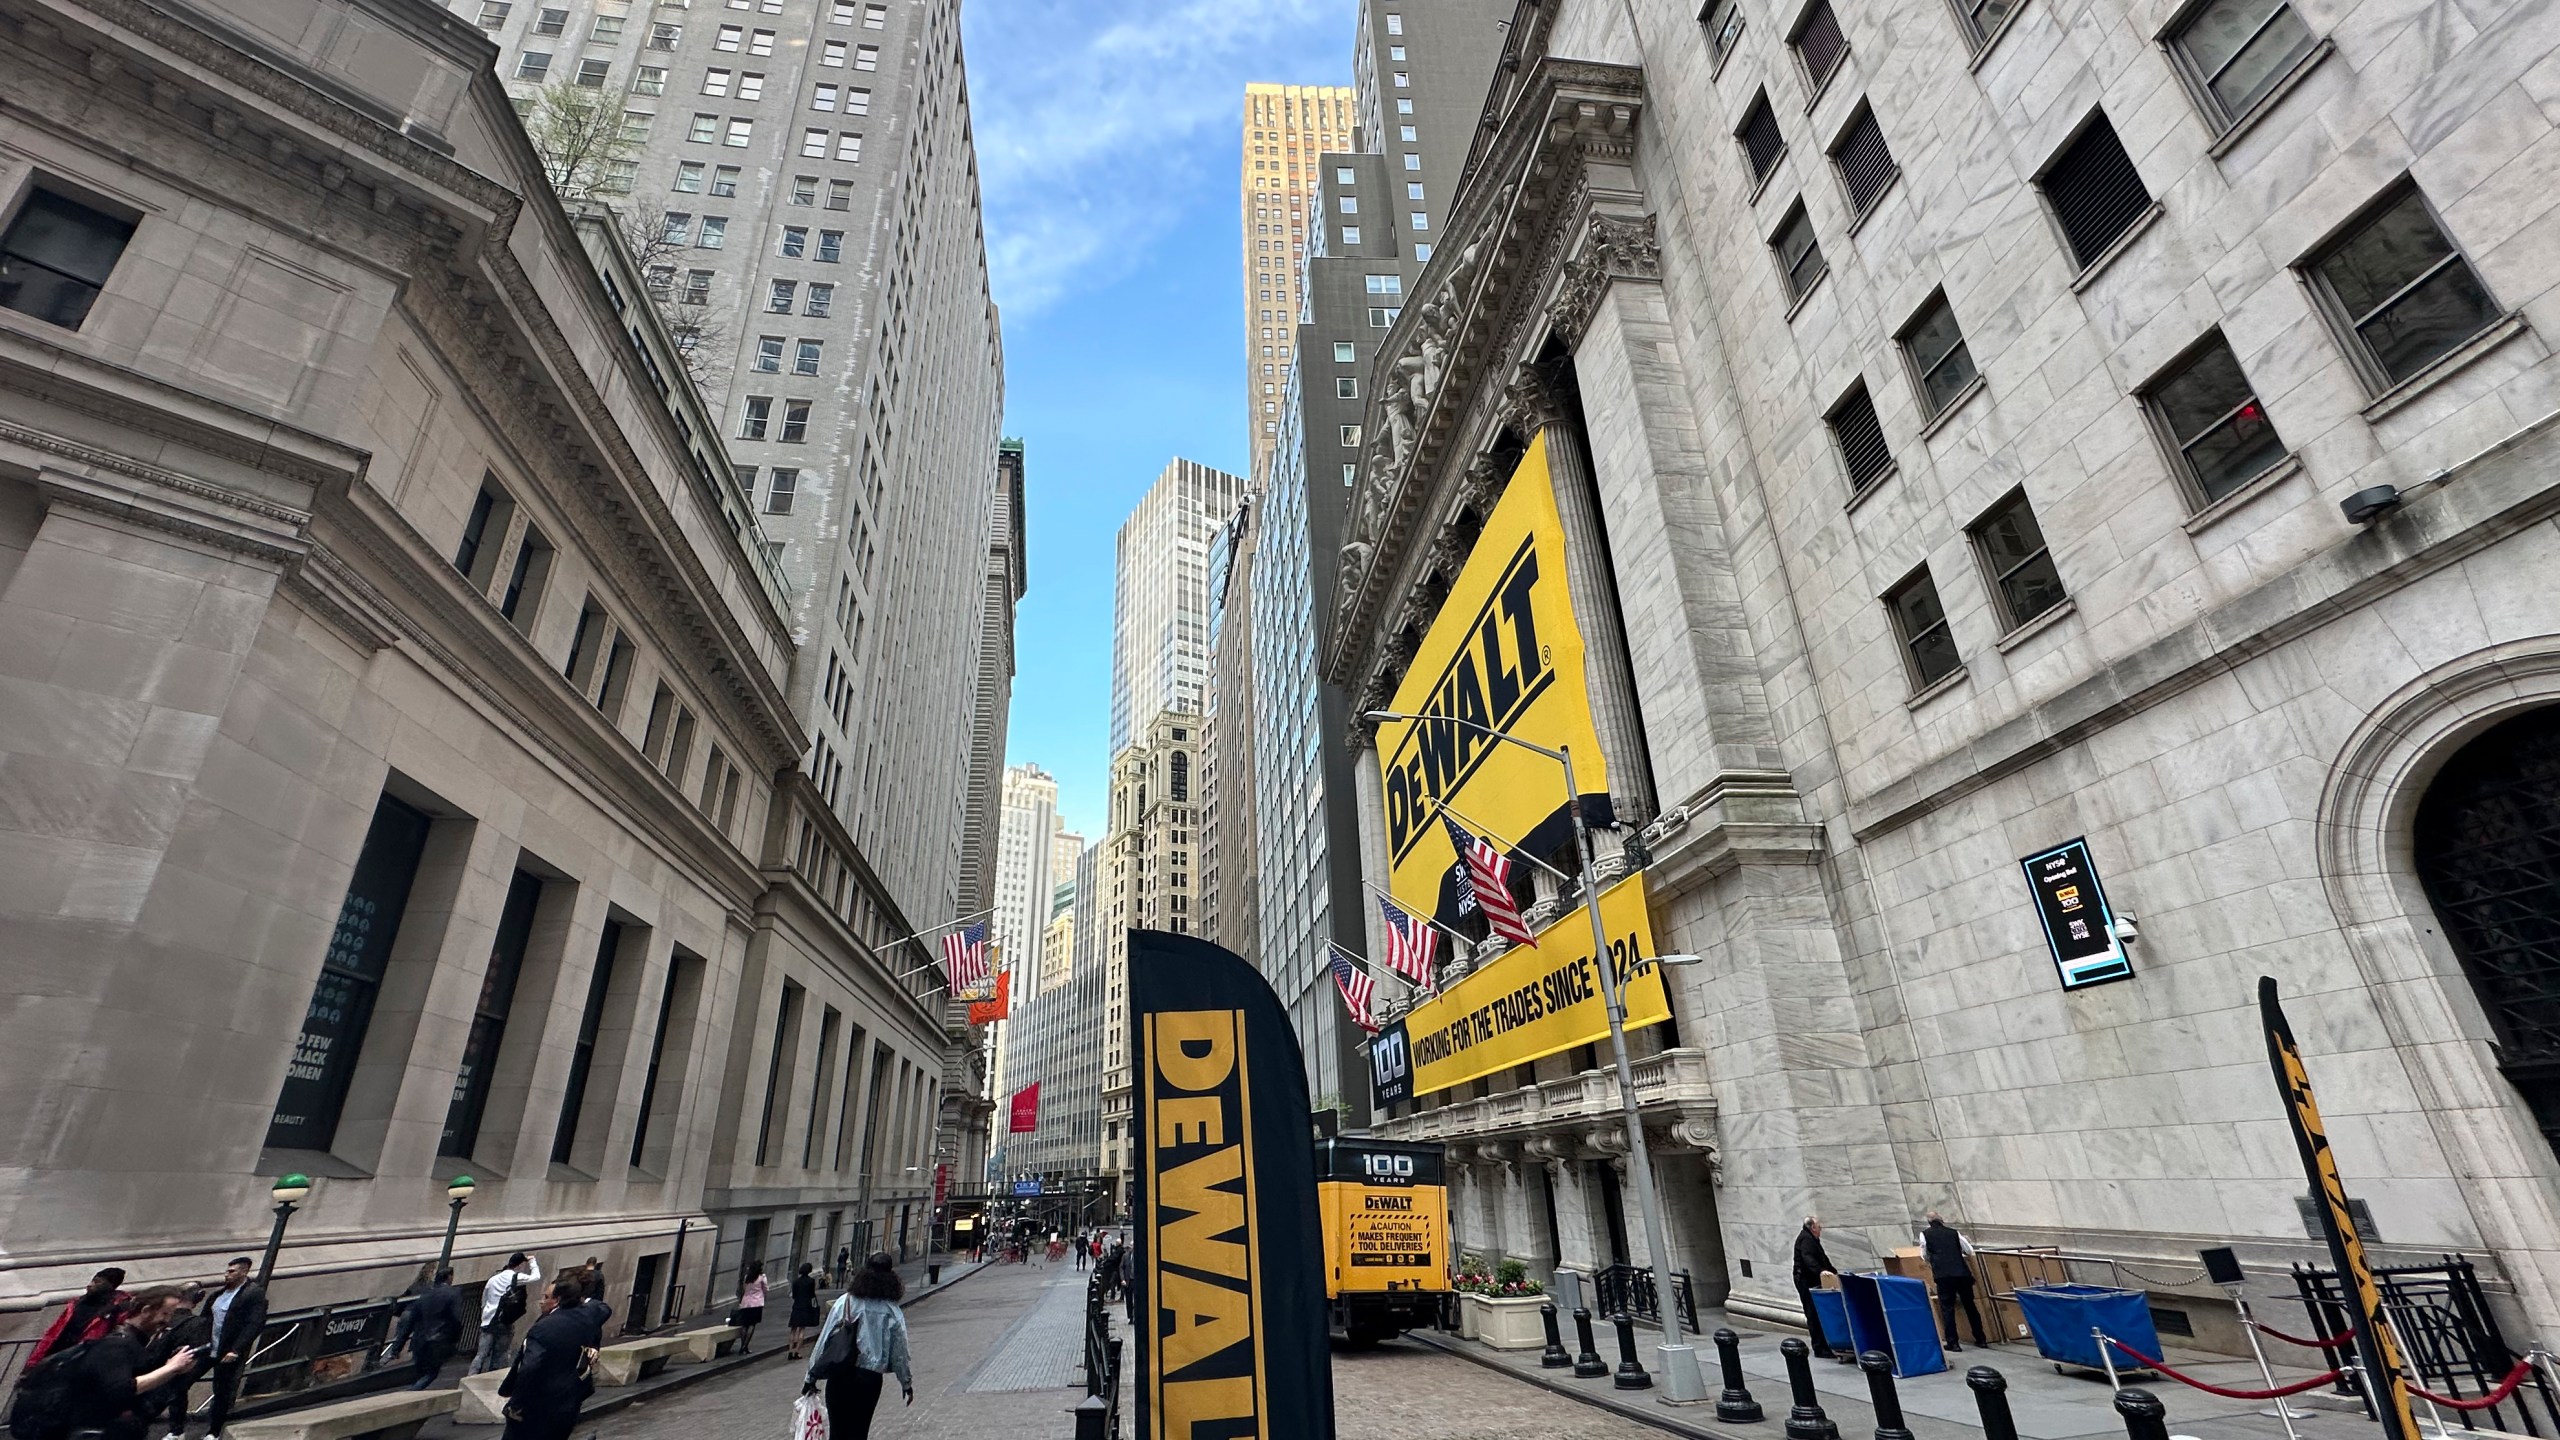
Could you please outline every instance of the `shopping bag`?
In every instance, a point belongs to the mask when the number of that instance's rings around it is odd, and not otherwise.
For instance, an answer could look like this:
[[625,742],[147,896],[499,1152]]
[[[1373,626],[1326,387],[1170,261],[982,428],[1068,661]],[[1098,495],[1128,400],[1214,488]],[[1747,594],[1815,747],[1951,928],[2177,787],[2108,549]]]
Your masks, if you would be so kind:
[[814,1395],[802,1395],[795,1403],[789,1440],[828,1440],[830,1430],[827,1410],[822,1398]]

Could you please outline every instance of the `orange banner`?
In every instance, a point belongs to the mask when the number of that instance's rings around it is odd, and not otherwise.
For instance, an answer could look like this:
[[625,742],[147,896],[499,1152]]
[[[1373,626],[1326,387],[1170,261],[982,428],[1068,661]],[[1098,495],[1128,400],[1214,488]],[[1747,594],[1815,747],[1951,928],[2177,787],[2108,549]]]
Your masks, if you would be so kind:
[[975,1026],[1009,1018],[1010,971],[998,975],[993,999],[983,1001],[973,1001],[969,1003],[968,1024]]

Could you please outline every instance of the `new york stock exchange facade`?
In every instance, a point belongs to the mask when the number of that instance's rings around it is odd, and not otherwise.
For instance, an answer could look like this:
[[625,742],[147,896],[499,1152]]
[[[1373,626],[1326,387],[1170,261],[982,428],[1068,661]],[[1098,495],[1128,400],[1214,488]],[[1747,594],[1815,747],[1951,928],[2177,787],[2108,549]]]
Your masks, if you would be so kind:
[[[2305,58],[2236,117],[2190,80],[2169,7],[2097,4],[2090,24],[2029,2],[1986,38],[1929,0],[1840,8],[1845,47],[1822,72],[1793,40],[1805,7],[1659,0],[1523,0],[1453,214],[1378,357],[1323,667],[1353,711],[1451,716],[1573,754],[1601,853],[1602,927],[1630,978],[1629,1044],[1674,1266],[1742,1313],[1794,1317],[1789,1247],[1813,1213],[1843,1268],[1871,1269],[1937,1209],[1985,1246],[2042,1246],[2137,1267],[2164,1306],[2213,1307],[2194,1252],[2228,1243],[2259,1276],[2326,1262],[2254,1009],[2260,975],[2279,980],[2380,1265],[2469,1256],[2514,1334],[2550,1334],[2560,1315],[2560,425],[2548,254],[2560,224],[2494,199],[2529,147],[2482,142],[2445,100],[2530,60],[2458,45],[2419,81],[2368,77],[2375,45],[2304,10]],[[1480,943],[1389,1027],[1379,1133],[1448,1143],[1455,1248],[1548,1271],[1645,1259],[1581,897],[1560,767],[1457,726],[1380,720],[1357,728],[1366,878],[1408,907],[1472,934],[1443,812],[1511,851],[1540,944]],[[2069,177],[2101,136],[2150,201],[2098,248]],[[2286,107],[2316,107],[2334,148],[2288,148]],[[2501,44],[2547,55],[2560,23],[2544,15]]]

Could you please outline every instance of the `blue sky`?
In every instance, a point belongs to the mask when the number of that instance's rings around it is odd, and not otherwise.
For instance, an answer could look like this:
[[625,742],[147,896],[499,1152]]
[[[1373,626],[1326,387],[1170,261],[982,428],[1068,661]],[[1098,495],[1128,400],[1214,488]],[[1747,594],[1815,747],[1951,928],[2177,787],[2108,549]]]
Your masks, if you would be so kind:
[[1030,588],[1018,616],[1018,664],[1008,748],[1011,762],[1035,762],[1059,778],[1066,823],[1098,839],[1106,801],[1111,613],[1115,529],[1168,460],[1178,455],[1242,474],[1247,460],[1237,196],[1240,99],[1245,82],[1348,84],[1356,0],[968,0],[964,23],[994,291],[1005,322],[1009,433],[1026,442]]

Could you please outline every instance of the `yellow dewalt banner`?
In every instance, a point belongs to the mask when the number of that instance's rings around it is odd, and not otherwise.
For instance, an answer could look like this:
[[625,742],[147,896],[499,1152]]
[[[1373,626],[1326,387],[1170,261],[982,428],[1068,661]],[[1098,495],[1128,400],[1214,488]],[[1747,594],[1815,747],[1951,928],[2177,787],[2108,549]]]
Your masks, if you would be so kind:
[[1505,852],[1532,842],[1542,855],[1570,836],[1560,820],[1566,800],[1562,768],[1556,760],[1435,717],[1466,721],[1551,749],[1570,749],[1590,820],[1605,820],[1609,777],[1592,722],[1584,665],[1584,642],[1567,594],[1564,536],[1550,481],[1546,435],[1540,433],[1516,468],[1406,672],[1392,704],[1395,711],[1434,718],[1382,727],[1379,739],[1391,892],[1404,908],[1454,924],[1458,918],[1447,881],[1457,857],[1439,811],[1444,801]]
[[[1406,1014],[1415,1093],[1430,1093],[1606,1037],[1608,1030],[1606,1008],[1587,915],[1577,908],[1539,933],[1537,947],[1516,947]],[[1643,876],[1638,873],[1603,892],[1601,912],[1615,973],[1625,988],[1626,1028],[1631,1031],[1669,1018],[1665,990],[1654,947]]]

